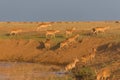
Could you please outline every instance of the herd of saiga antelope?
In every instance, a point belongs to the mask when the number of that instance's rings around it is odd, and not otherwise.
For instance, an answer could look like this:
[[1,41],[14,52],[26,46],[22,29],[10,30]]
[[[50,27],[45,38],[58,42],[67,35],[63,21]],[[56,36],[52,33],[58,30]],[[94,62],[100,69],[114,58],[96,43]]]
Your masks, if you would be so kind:
[[[65,31],[66,35],[66,37],[70,37],[60,43],[60,49],[70,45],[73,43],[75,43],[77,38],[79,37],[79,34],[77,34],[71,37],[71,36],[73,33],[75,29],[76,28],[71,28],[73,29],[68,29]],[[111,72],[110,68],[107,67],[100,69],[97,73],[95,69],[96,75],[97,76],[96,79],[99,80],[106,80],[110,77],[111,73]],[[95,57],[96,53],[96,49],[94,48],[92,48],[93,53],[92,51],[90,54],[82,56],[81,61],[86,64],[90,61],[92,61]],[[77,62],[79,62],[79,60],[77,57],[73,60],[74,61],[65,66],[65,70],[68,71],[74,68],[75,68]],[[108,27],[94,27],[96,28],[92,28],[92,33],[94,34],[98,34],[100,32],[104,32],[108,29],[110,28]],[[47,38],[48,36],[53,37],[55,38],[55,34],[61,31],[58,30],[46,30],[46,35],[45,33],[46,37]],[[43,28],[47,28],[48,26],[52,26],[50,22],[49,24],[41,24],[38,28],[37,26],[36,31],[39,31]],[[51,43],[50,39],[47,39],[46,40],[44,43],[46,49],[50,49],[51,45]],[[14,35],[12,34],[16,35],[23,32],[23,30],[19,29],[17,30],[12,30],[10,33],[10,35]]]

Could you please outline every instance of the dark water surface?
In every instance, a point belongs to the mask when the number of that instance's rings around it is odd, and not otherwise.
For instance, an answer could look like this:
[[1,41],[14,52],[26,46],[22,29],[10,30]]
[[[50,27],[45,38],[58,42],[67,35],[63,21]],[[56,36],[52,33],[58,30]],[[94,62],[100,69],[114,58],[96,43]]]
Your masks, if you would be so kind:
[[25,62],[21,63],[9,62],[0,62],[0,80],[35,80],[33,79],[38,80],[44,79],[47,80],[49,77],[54,76],[59,77],[63,77],[65,76],[65,72],[63,71],[51,71],[50,69],[54,67],[57,67],[55,66],[51,66],[43,65],[36,63],[23,63]]

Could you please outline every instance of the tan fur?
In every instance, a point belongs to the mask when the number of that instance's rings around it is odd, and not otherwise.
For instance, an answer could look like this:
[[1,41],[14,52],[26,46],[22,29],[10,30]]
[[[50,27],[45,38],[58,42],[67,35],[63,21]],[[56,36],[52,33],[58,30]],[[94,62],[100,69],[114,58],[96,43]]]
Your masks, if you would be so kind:
[[68,40],[67,39],[63,41],[60,43],[60,48],[62,48],[66,46],[68,46]]
[[37,27],[36,31],[38,31],[42,28],[46,28],[53,25],[49,24],[42,24],[38,27]]
[[111,74],[111,72],[110,68],[106,68],[108,67],[104,68],[103,68],[100,70],[99,71],[97,74],[97,80],[107,80],[107,78],[109,78]]
[[10,33],[10,35],[14,35],[12,34],[16,35],[22,32],[22,30],[20,29],[16,30],[12,30]]
[[66,67],[65,65],[65,70],[67,71],[72,69],[75,68],[77,62],[79,62],[79,59],[75,58],[73,62],[69,63]]
[[85,64],[87,64],[89,62],[90,58],[90,56],[86,55],[85,55],[81,57],[81,62]]
[[86,64],[94,59],[96,54],[96,49],[94,48],[92,48],[93,52],[89,53],[88,55],[84,55],[81,59],[81,63],[82,62]]
[[69,44],[72,43],[76,42],[76,40],[79,36],[79,34],[76,35],[69,38],[68,39]]
[[71,36],[73,32],[75,29],[76,28],[71,28],[73,29],[67,29],[65,33],[66,33],[66,37],[67,37]]
[[97,34],[99,32],[104,32],[111,27],[95,27],[97,28],[93,28],[92,31],[92,32]]
[[89,54],[90,56],[90,61],[92,61],[95,57],[96,53],[96,49],[94,48],[92,48],[93,52]]
[[46,39],[45,43],[44,44],[46,49],[50,49],[51,45],[51,40],[50,39]]
[[55,39],[55,34],[61,31],[58,30],[47,30],[46,33],[46,39],[49,34],[51,37],[53,36]]

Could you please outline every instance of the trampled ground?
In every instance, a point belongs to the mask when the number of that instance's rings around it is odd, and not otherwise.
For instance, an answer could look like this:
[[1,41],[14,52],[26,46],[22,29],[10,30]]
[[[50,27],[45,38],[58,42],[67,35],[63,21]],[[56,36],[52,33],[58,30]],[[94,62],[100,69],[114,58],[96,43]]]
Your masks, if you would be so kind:
[[[112,71],[112,73],[111,80],[113,79],[118,80],[120,79],[120,35],[120,22],[118,21],[103,21],[99,22],[51,22],[52,26],[50,26],[47,28],[43,28],[39,31],[35,31],[39,24],[43,23],[41,22],[0,22],[0,60],[3,61],[22,62],[31,62],[44,64],[51,65],[56,65],[60,67],[52,70],[58,70],[64,69],[65,65],[66,65],[69,63],[76,57],[80,60],[77,64],[78,65],[76,65],[79,69],[81,65],[84,65],[81,61],[81,57],[84,55],[86,55],[92,52],[92,48],[96,48],[97,50],[95,58],[93,61],[85,65],[96,69],[100,69],[104,67],[111,67]],[[76,29],[73,33],[73,35],[78,34],[80,34],[80,36],[76,43],[73,44],[67,47],[60,49],[59,48],[59,43],[64,40],[66,39],[65,34],[65,30],[73,28],[74,26]],[[51,48],[50,50],[46,50],[44,47],[44,43],[46,38],[45,35],[46,30],[60,30],[60,32],[56,34],[56,38],[52,38],[51,41]],[[111,28],[109,29],[103,33],[99,33],[96,35],[91,33],[92,28],[97,27],[105,27],[108,26]],[[10,31],[14,30],[16,29],[21,29],[24,31],[23,32],[17,35],[9,35]]]

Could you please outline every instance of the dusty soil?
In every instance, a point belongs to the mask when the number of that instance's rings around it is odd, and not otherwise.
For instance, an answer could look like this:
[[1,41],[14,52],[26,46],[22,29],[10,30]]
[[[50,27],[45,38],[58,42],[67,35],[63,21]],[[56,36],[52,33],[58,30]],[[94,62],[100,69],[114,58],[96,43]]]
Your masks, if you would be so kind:
[[[1,38],[0,41],[0,61],[4,61],[21,62],[35,62],[43,64],[52,65],[56,65],[62,67],[59,69],[64,69],[64,66],[71,62],[73,59],[74,58],[77,56],[80,61],[82,56],[90,53],[92,48],[96,48],[97,50],[97,54],[93,62],[92,63],[88,63],[88,66],[91,66],[95,68],[99,69],[105,66],[111,66],[112,69],[113,67],[113,75],[116,75],[116,80],[119,80],[120,78],[120,67],[119,69],[120,63],[120,47],[119,36],[117,35],[120,35],[119,33],[112,35],[112,31],[113,33],[120,30],[120,24],[115,22],[114,23],[112,22],[88,22],[84,23],[84,21],[82,24],[78,22],[74,24],[77,25],[77,24],[81,26],[83,24],[84,27],[86,28],[76,27],[81,30],[77,30],[76,33],[83,33],[77,43],[75,43],[68,47],[63,49],[58,49],[60,48],[56,45],[60,45],[57,43],[57,44],[53,42],[54,44],[50,50],[46,50],[44,47],[43,43],[41,41],[43,40],[29,39],[21,39],[23,38],[15,39],[10,37],[11,36],[5,35],[11,38],[3,39],[5,38]],[[111,28],[106,34],[109,35],[104,37],[94,35],[85,34],[88,30],[88,34],[90,32],[91,28],[100,24],[100,26],[106,26],[106,24],[112,27]],[[60,28],[61,30],[61,33],[57,34],[63,35],[64,29],[63,31],[60,27],[60,25],[63,26],[63,25],[68,26],[75,23],[70,23],[59,22],[57,23],[53,23],[53,25],[57,25],[56,29]],[[4,23],[4,26],[0,27],[1,34],[7,34],[10,30],[14,29],[14,27],[9,27],[4,27],[6,23]],[[29,32],[29,37],[30,35],[30,33],[38,36],[40,33],[39,34],[33,31],[32,32],[33,27],[29,28],[27,28],[21,27],[27,31],[27,32],[20,34],[22,35],[26,35],[25,33]],[[78,68],[79,66],[83,65],[83,62],[82,64],[81,61],[77,64]],[[55,29],[54,26],[52,26],[54,27],[49,29]],[[116,63],[118,64],[116,65],[112,65]],[[105,33],[103,33],[103,36],[104,36]],[[12,23],[11,23],[12,25],[14,24]],[[29,24],[34,24],[32,23],[31,23]],[[19,29],[20,27],[20,26],[18,27]],[[73,24],[72,26],[74,26]],[[90,28],[89,26],[90,24]],[[44,34],[43,32],[42,34]],[[102,34],[101,32],[100,34]],[[17,36],[19,36],[18,34]],[[12,37],[14,37],[13,35]]]

